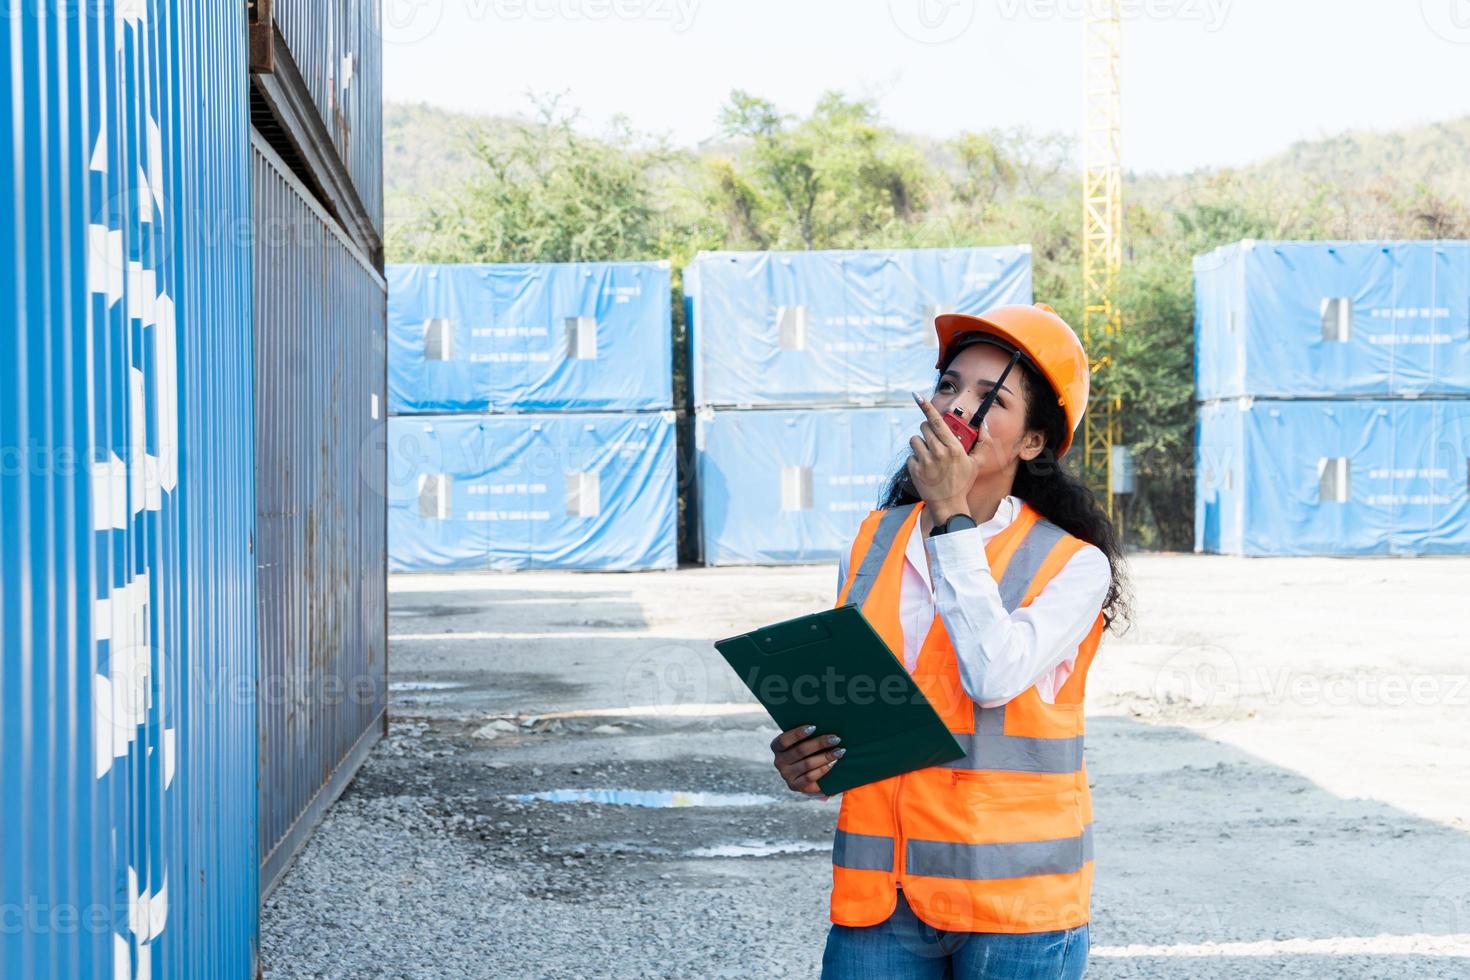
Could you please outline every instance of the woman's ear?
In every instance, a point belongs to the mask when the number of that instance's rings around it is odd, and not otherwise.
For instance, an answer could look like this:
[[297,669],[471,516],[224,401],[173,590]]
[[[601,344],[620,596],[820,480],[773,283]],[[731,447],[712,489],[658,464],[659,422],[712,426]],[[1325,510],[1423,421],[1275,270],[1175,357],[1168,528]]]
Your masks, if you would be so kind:
[[1023,437],[1018,455],[1021,460],[1029,462],[1041,454],[1045,446],[1045,433],[1041,430],[1029,430]]

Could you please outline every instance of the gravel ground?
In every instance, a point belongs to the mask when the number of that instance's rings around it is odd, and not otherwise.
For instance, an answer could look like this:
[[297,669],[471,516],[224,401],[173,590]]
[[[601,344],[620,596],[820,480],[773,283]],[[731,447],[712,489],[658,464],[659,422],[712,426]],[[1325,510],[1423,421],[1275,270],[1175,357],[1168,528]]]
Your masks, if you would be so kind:
[[[269,976],[362,977],[804,976],[812,970],[807,932],[825,916],[825,894],[811,884],[827,873],[826,852],[761,858],[717,859],[688,857],[697,842],[821,838],[832,822],[822,803],[794,799],[766,807],[655,810],[506,800],[506,794],[553,786],[696,787],[707,790],[772,792],[759,771],[697,758],[671,763],[549,764],[477,771],[486,752],[407,723],[393,734],[330,815],[267,908],[267,919],[282,928],[267,930],[263,949]],[[607,736],[594,736],[583,749],[594,754]]]
[[[830,603],[831,566],[614,575],[397,576],[393,582],[391,729],[264,907],[260,953],[267,977],[816,977],[827,928],[828,850],[837,804],[799,798],[778,784],[765,747],[775,730],[708,645],[711,639]],[[1459,691],[1470,612],[1446,593],[1470,578],[1470,561],[1233,560],[1195,556],[1142,556],[1132,563],[1140,613],[1133,632],[1106,639],[1089,688],[1088,766],[1095,792],[1097,865],[1089,977],[1470,977],[1470,691]],[[563,787],[757,794],[772,803],[663,809],[509,798]]]

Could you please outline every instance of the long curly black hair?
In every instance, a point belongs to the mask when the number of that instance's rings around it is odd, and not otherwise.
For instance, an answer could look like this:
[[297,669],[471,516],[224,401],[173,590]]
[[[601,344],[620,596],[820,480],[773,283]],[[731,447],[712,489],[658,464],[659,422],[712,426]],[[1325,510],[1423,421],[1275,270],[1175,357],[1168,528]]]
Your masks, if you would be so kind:
[[[1045,447],[1035,459],[1019,463],[1010,492],[1030,504],[1040,514],[1070,534],[1100,549],[1108,559],[1112,580],[1102,606],[1106,629],[1112,629],[1115,621],[1128,622],[1131,606],[1123,565],[1123,550],[1116,530],[1095,493],[1072,474],[1055,454],[1068,432],[1066,419],[1051,384],[1023,358],[1015,367],[1024,376],[1027,430],[1040,429],[1045,433]],[[885,509],[916,502],[921,499],[907,470],[907,451],[885,486],[878,507]],[[951,345],[938,371],[941,375],[958,353],[961,345]]]

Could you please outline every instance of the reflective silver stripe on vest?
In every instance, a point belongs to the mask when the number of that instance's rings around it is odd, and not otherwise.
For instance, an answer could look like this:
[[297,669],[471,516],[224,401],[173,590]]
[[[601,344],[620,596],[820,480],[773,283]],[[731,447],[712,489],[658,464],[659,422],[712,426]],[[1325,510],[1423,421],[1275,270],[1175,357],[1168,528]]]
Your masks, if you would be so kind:
[[1032,580],[1049,554],[1066,533],[1057,525],[1044,519],[1038,519],[1028,531],[1009,561],[999,583],[999,590],[1002,603],[1008,614],[1018,609]]
[[[1081,736],[1052,739],[1004,735],[1005,705],[983,709],[977,704],[974,710],[974,734],[955,734],[965,752],[965,757],[945,763],[943,767],[1013,772],[1072,773],[1082,768],[1083,740]],[[1051,521],[1039,519],[1031,527],[1013,554],[999,583],[1001,598],[1007,612],[1015,612],[1041,566],[1066,533]]]
[[860,564],[846,601],[859,607],[863,605],[877,578],[886,557],[895,540],[900,529],[917,504],[909,504],[884,510],[873,538]]
[[1086,862],[1093,859],[1092,826],[1089,822],[1080,836],[1046,841],[974,844],[908,839],[905,850],[905,874],[920,876],[976,880],[988,880],[1075,873],[1081,870]]
[[893,871],[894,866],[895,841],[892,837],[848,832],[838,828],[834,836],[832,858],[834,865],[855,870]]
[[977,735],[991,735],[1002,736],[1004,732],[1005,705],[989,708],[982,708],[976,703],[974,711],[974,730]]
[[1081,736],[1062,738],[1037,738],[1014,736],[975,734],[954,734],[966,753],[963,758],[944,763],[943,767],[977,770],[1062,774],[1073,773],[1081,768],[1083,759],[1083,740]]

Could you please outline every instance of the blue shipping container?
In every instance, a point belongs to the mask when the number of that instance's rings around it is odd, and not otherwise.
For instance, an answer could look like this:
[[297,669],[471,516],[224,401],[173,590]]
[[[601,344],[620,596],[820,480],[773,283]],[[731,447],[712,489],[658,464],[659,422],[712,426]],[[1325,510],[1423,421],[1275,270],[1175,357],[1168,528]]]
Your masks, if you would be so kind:
[[385,376],[385,285],[377,270],[298,181],[281,159],[257,135],[252,156],[256,228],[255,267],[257,586],[259,601],[260,722],[259,819],[262,889],[269,891],[386,728],[386,627]]
[[657,413],[399,417],[389,419],[389,568],[394,571],[560,569],[593,570],[669,569],[676,566],[676,460],[674,412]]
[[876,506],[886,483],[909,454],[908,439],[917,433],[922,416],[911,400],[908,406],[777,409],[700,410],[695,420],[697,498],[700,548],[705,565],[810,563],[835,560],[850,543],[863,517]]
[[389,405],[392,414],[476,412],[661,410],[672,407],[671,277],[668,262],[613,262],[605,263],[421,265],[389,265]]
[[989,248],[780,252],[701,252],[684,272],[689,341],[691,399],[695,406],[768,406],[845,403],[852,404],[911,403],[908,392],[932,386],[937,349],[933,320],[939,312],[977,313],[997,305],[1032,302],[1031,248],[1027,245]]
[[1196,346],[1196,393],[1199,400],[1240,397],[1321,398],[1470,395],[1470,243],[1459,241],[1369,242],[1290,242],[1242,241],[1195,258]]
[[1204,403],[1199,408],[1196,449],[1196,507],[1195,550],[1248,555],[1421,555],[1470,553],[1470,400],[1255,401],[1244,399]]
[[6,153],[0,167],[0,193],[12,209],[0,235],[0,408],[0,505],[7,527],[0,539],[0,755],[0,908],[6,910],[0,976],[30,979],[88,977],[234,978],[255,976],[257,935],[255,616],[251,251],[237,233],[251,221],[244,4],[218,1],[14,5],[0,49],[8,96],[0,113]]
[[[382,130],[382,87],[383,5],[380,0],[274,0],[268,7],[337,153],[349,173],[355,191],[380,237],[383,229]],[[402,18],[405,14],[390,7],[386,16]]]

